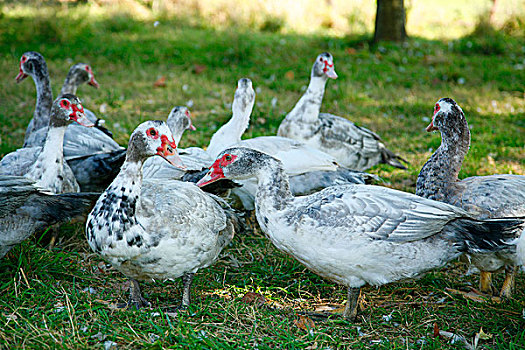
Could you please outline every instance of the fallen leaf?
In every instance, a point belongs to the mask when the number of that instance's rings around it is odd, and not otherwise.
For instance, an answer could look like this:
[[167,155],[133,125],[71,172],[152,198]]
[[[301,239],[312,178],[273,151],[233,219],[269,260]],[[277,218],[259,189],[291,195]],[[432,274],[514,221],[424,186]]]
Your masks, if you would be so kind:
[[153,85],[155,87],[165,87],[166,85],[166,80],[165,76],[161,76]]
[[477,333],[476,337],[477,336],[479,335],[479,339],[485,340],[492,339],[493,335],[492,334],[488,334],[484,332],[482,328],[479,329],[481,330]]
[[196,74],[200,74],[206,70],[207,68],[207,66],[198,64],[195,64],[193,68],[194,73]]
[[457,294],[461,295],[465,298],[473,301],[480,302],[486,302],[490,301],[500,303],[498,302],[502,302],[500,297],[484,295],[477,291],[478,290],[472,289],[471,291],[467,292],[449,288],[445,288],[446,291],[451,293],[453,294]]
[[285,78],[289,80],[293,80],[294,78],[294,72],[290,70],[291,71],[287,71],[285,74]]
[[352,55],[356,54],[357,50],[354,48],[347,48],[346,50],[347,54]]
[[242,298],[241,300],[246,303],[248,304],[263,305],[266,301],[265,297],[259,293],[253,292],[247,292]]
[[296,326],[301,329],[307,331],[315,328],[315,324],[313,320],[312,320],[306,316],[300,315],[298,315],[299,318],[293,321]]

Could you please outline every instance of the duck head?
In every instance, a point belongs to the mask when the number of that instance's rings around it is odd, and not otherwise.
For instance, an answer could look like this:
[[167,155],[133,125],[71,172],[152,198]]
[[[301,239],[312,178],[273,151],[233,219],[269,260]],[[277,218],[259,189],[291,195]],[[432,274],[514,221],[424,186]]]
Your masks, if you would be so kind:
[[30,51],[23,54],[20,60],[19,69],[19,73],[15,79],[17,83],[19,83],[30,75],[34,77],[37,76],[44,76],[47,71],[47,65],[44,58],[39,52]]
[[191,118],[191,114],[188,108],[183,106],[175,106],[171,111],[166,121],[174,137],[174,142],[179,143],[181,137],[185,130],[189,129],[195,131],[197,129],[193,126]]
[[85,116],[83,107],[79,98],[72,94],[63,94],[56,99],[53,103],[51,111],[50,125],[55,126],[62,126],[74,121],[83,126],[89,127],[93,127],[95,125]]
[[335,79],[339,76],[336,74],[334,65],[333,58],[331,54],[327,52],[323,52],[317,57],[312,69],[312,77],[325,77]]
[[200,180],[196,184],[201,187],[213,182],[226,178],[234,180],[243,180],[251,177],[255,177],[260,168],[272,157],[266,154],[253,149],[242,147],[232,147],[221,152],[210,168],[209,172]]
[[99,84],[95,79],[94,74],[92,68],[88,64],[82,63],[77,63],[70,68],[69,74],[72,75],[72,79],[77,82],[77,86],[78,85],[85,83],[96,88],[99,88]]
[[239,114],[243,113],[248,115],[248,120],[252,111],[255,99],[255,92],[252,85],[252,80],[245,78],[241,78],[238,82],[236,92],[235,90],[234,99],[232,105],[232,112],[235,114]]
[[461,108],[453,99],[449,98],[442,98],[434,105],[434,111],[432,119],[429,125],[427,126],[426,131],[429,132],[436,130],[440,130],[442,132],[445,130],[449,130],[453,131],[461,126],[465,123],[465,118],[463,112]]
[[166,123],[162,121],[154,120],[156,121],[148,121],[139,125],[131,135],[126,156],[126,161],[143,162],[148,158],[154,156],[160,156],[176,167],[183,169],[185,169],[179,156],[176,149],[177,146],[173,138],[172,132]]

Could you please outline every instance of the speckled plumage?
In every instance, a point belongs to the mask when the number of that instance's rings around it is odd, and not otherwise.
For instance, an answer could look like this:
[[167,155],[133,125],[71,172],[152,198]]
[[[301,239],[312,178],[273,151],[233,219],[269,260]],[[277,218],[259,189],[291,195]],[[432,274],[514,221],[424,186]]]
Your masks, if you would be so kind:
[[91,193],[71,193],[56,195],[51,195],[36,187],[33,181],[25,177],[9,176],[0,175],[0,258],[4,256],[10,249],[35,233],[39,232],[52,225],[67,221],[72,218],[85,215],[91,208],[96,196]]
[[[63,151],[63,140],[67,125],[75,120],[80,120],[85,117],[81,111],[74,111],[72,106],[78,106],[82,108],[80,101],[75,95],[66,94],[57,98],[53,104],[51,115],[49,122],[49,129],[43,147],[32,147],[22,148],[5,156],[0,162],[0,174],[5,175],[25,176],[35,181],[38,186],[54,193],[79,192],[79,186],[70,168],[64,160]],[[61,105],[62,101],[67,101],[71,104],[67,108]]]
[[317,274],[351,288],[358,288],[366,284],[379,285],[413,277],[443,265],[463,252],[474,251],[497,250],[507,246],[500,242],[513,240],[515,232],[525,227],[523,220],[508,220],[483,222],[474,220],[462,209],[444,203],[428,200],[415,195],[383,187],[356,185],[333,186],[308,196],[293,197],[289,188],[288,180],[279,161],[260,152],[242,148],[231,148],[221,153],[202,183],[207,183],[215,174],[223,173],[223,177],[236,180],[255,176],[258,181],[256,200],[256,215],[261,228],[279,249],[291,255]]
[[[472,215],[480,219],[512,217],[525,217],[525,176],[507,174],[484,176],[476,176],[460,180],[458,176],[464,159],[470,147],[470,133],[466,119],[462,110],[455,101],[449,98],[444,98],[437,101],[432,121],[427,130],[439,129],[443,142],[421,169],[417,181],[416,194],[423,197],[441,201],[458,206],[468,211]],[[473,255],[471,259],[472,263],[483,271],[494,272],[506,265],[515,264],[517,259],[514,250],[506,250],[498,253]]]
[[[86,234],[90,247],[128,277],[139,280],[165,279],[179,277],[193,273],[212,264],[220,252],[231,240],[234,234],[235,219],[230,212],[224,210],[222,201],[205,193],[193,184],[171,180],[142,179],[142,165],[147,158],[154,155],[163,147],[160,141],[165,135],[169,141],[173,138],[167,125],[159,121],[142,123],[131,136],[125,163],[115,180],[101,196],[88,218],[86,226]],[[161,137],[155,139],[149,136],[146,131],[154,127]]]
[[312,68],[311,79],[307,90],[292,110],[280,124],[277,135],[301,141],[310,146],[333,156],[339,164],[350,169],[362,171],[381,163],[385,163],[405,170],[405,166],[400,163],[401,158],[386,148],[379,136],[370,130],[356,125],[347,119],[330,114],[320,112],[323,97],[326,83],[329,77],[323,70],[326,61],[333,66],[333,57],[328,53],[322,53],[317,58]]

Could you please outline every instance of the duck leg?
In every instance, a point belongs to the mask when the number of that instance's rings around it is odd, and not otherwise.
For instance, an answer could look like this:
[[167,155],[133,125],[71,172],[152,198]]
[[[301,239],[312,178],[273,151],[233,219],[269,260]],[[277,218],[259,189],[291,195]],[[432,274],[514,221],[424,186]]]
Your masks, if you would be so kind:
[[500,292],[500,297],[503,298],[510,298],[511,296],[514,285],[516,271],[516,267],[514,266],[509,265],[505,266],[505,280],[504,280],[502,288]]
[[480,292],[486,294],[491,295],[493,294],[492,279],[492,274],[491,272],[481,271],[480,276]]
[[182,302],[180,308],[181,309],[187,309],[190,304],[191,298],[190,291],[194,276],[194,273],[187,273],[182,276],[183,288]]
[[348,287],[348,299],[345,308],[343,312],[343,317],[348,320],[352,322],[356,320],[358,310],[360,293],[361,292],[360,288],[356,288]]
[[129,287],[130,295],[129,300],[127,306],[128,307],[134,306],[137,310],[143,307],[148,307],[152,305],[147,301],[147,300],[143,298],[140,287],[138,281],[134,279],[130,279],[130,289]]

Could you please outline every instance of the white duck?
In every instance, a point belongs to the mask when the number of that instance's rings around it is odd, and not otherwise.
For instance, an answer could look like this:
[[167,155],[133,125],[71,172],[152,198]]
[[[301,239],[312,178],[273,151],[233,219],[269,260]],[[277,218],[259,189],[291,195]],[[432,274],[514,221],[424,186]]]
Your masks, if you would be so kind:
[[78,217],[85,217],[91,209],[96,199],[93,193],[69,193],[54,195],[47,193],[35,185],[34,181],[24,177],[0,175],[0,259],[13,247],[37,232],[41,232],[48,227]]
[[163,157],[176,156],[176,145],[166,123],[159,121],[148,121],[138,126],[131,136],[125,161],[118,175],[105,192],[101,195],[89,217],[86,226],[87,239],[91,248],[132,280],[129,304],[140,307],[148,304],[142,297],[137,280],[159,280],[183,277],[184,288],[182,306],[187,306],[190,302],[190,288],[194,273],[212,264],[216,259],[221,251],[231,240],[234,234],[235,219],[228,210],[224,210],[222,201],[205,193],[193,184],[172,180],[143,179],[142,167],[147,158],[157,155]]
[[297,140],[331,155],[336,159],[339,164],[350,169],[363,171],[381,163],[385,163],[401,169],[407,168],[399,162],[401,158],[386,148],[377,134],[365,128],[357,126],[352,122],[344,118],[330,114],[320,112],[323,97],[326,83],[329,78],[336,79],[337,75],[334,68],[333,58],[330,53],[325,52],[318,56],[312,68],[310,82],[307,90],[292,110],[285,118],[279,127],[277,135]]
[[4,156],[0,163],[0,175],[7,175],[24,176],[35,181],[37,186],[53,193],[78,192],[79,188],[78,184],[70,168],[64,160],[63,151],[63,139],[68,125],[72,122],[76,122],[86,127],[90,127],[94,125],[85,117],[82,106],[79,99],[75,95],[67,94],[59,97],[54,101],[51,112],[51,116],[49,120],[49,129],[43,147],[25,147]]
[[[171,179],[181,180],[187,170],[201,170],[210,166],[213,161],[214,160],[210,158],[208,162],[203,162],[198,158],[192,156],[188,157],[184,150],[178,149],[178,153],[177,157],[180,157],[185,167],[184,170],[180,168],[172,166],[170,164],[160,157],[151,157],[146,160],[143,166],[143,174],[144,178]],[[166,122],[174,138],[175,143],[178,145],[181,138],[186,129],[196,130],[192,123],[189,108],[182,106],[175,106],[170,112]],[[200,149],[202,152],[206,152],[204,150]]]
[[246,148],[230,148],[220,154],[207,175],[199,181],[198,186],[224,178],[239,180],[256,176],[258,183],[256,198],[256,217],[261,228],[277,248],[291,255],[317,274],[348,287],[348,301],[343,315],[351,320],[356,318],[360,288],[366,284],[377,286],[416,276],[444,265],[464,252],[481,252],[507,248],[508,240],[513,240],[517,231],[523,230],[525,223],[523,219],[475,220],[464,210],[454,206],[384,187],[356,185],[333,186],[308,196],[294,197],[290,191],[288,178],[280,161],[264,153]]
[[[470,143],[470,133],[467,121],[461,108],[452,98],[442,98],[435,105],[432,120],[426,131],[440,130],[442,141],[440,146],[422,168],[417,179],[416,194],[423,197],[445,202],[463,208],[479,219],[525,216],[525,176],[508,174],[485,176],[475,176],[460,180],[458,176],[464,159],[469,149]],[[488,254],[476,254],[471,256],[471,262],[481,270],[480,288],[481,292],[492,293],[491,272],[495,272],[505,267],[506,277],[500,293],[501,297],[510,297],[514,279],[515,263],[516,257],[512,250]]]
[[[328,154],[292,139],[276,136],[264,136],[241,140],[242,135],[248,126],[255,99],[255,93],[252,87],[252,82],[248,79],[244,78],[239,80],[232,107],[233,115],[229,122],[223,126],[213,135],[206,152],[213,159],[223,150],[232,146],[240,146],[255,149],[268,154],[280,160],[283,164],[284,170],[290,178],[292,190],[295,195],[309,194],[331,185],[346,183],[364,183],[375,179],[372,175],[355,171],[340,167],[335,158]],[[253,209],[253,198],[257,188],[254,178],[241,181],[243,187],[232,191],[238,195],[246,209]]]
[[[79,184],[84,191],[103,191],[116,175],[125,157],[125,149],[117,144],[110,136],[106,134],[105,128],[94,128],[86,132],[78,124],[71,124],[66,130],[63,149],[64,157],[68,162]],[[20,82],[28,76],[33,77],[37,90],[37,101],[33,118],[30,122],[26,131],[24,147],[42,146],[47,134],[47,126],[49,122],[49,115],[52,102],[52,94],[46,61],[40,53],[30,51],[23,54],[20,60],[19,73],[15,81]],[[70,70],[63,87],[63,91],[72,91],[77,88],[76,84],[86,79],[92,85],[97,85],[91,67],[74,65]]]

